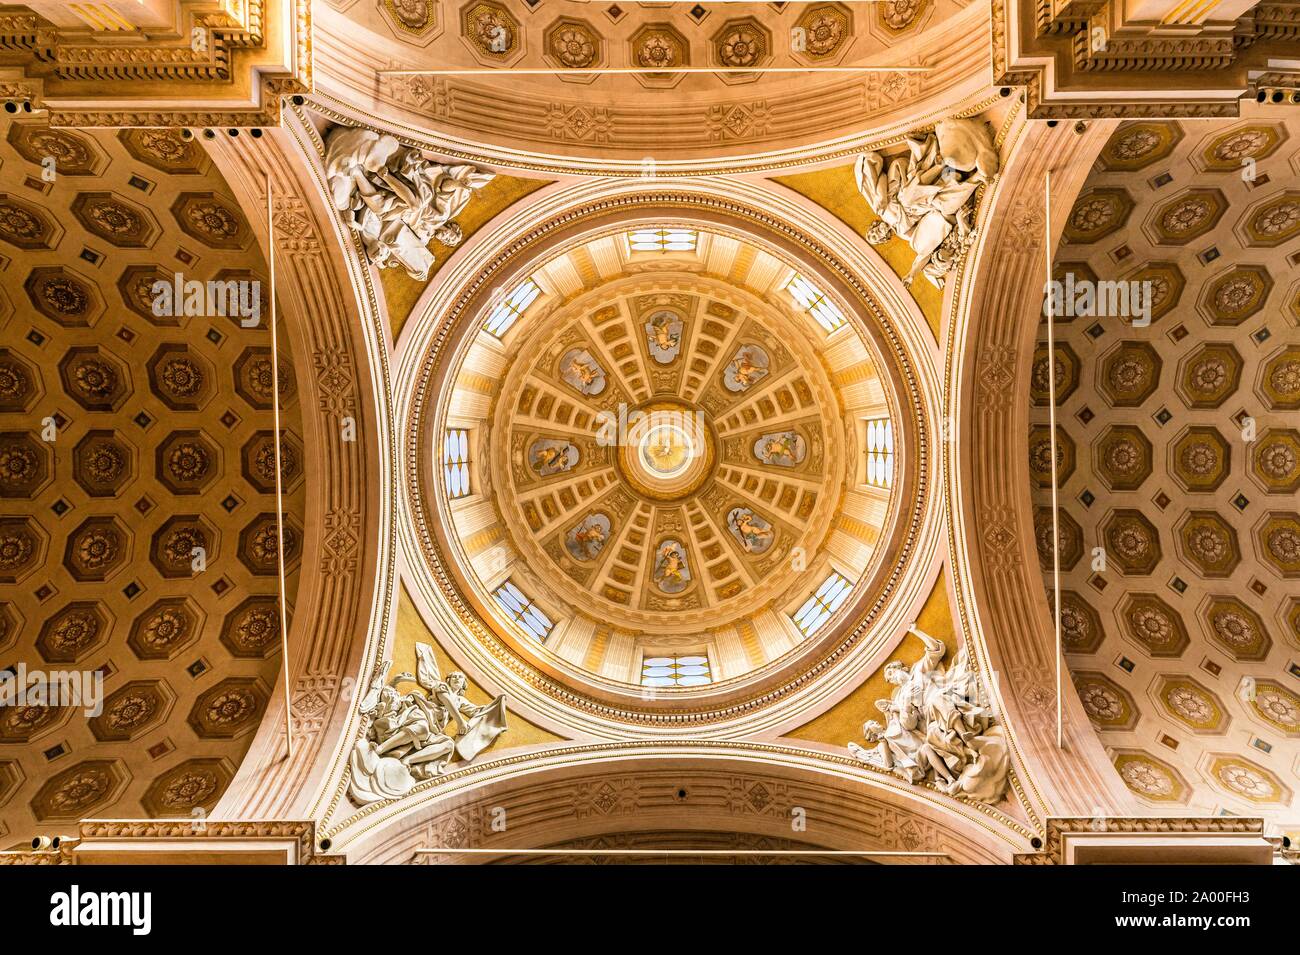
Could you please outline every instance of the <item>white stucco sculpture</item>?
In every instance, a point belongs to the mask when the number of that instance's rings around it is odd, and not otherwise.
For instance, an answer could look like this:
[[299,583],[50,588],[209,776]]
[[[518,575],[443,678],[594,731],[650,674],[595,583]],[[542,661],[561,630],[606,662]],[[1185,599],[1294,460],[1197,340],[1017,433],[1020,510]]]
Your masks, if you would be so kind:
[[326,172],[335,208],[343,214],[350,228],[359,233],[369,258],[380,268],[400,266],[419,282],[427,279],[435,257],[427,247],[433,239],[450,246],[458,244],[463,235],[455,219],[470,201],[473,193],[495,178],[492,173],[473,165],[444,166],[431,161],[418,149],[402,145],[395,137],[365,129],[339,126],[332,129],[326,139]]
[[946,645],[913,627],[912,632],[925,643],[925,655],[910,668],[896,661],[885,666],[885,678],[896,687],[890,699],[876,701],[886,724],[873,720],[866,721],[863,731],[870,748],[848,742],[849,751],[862,762],[890,772],[909,783],[932,782],[949,795],[963,795],[978,802],[995,803],[1003,797],[1008,782],[1009,756],[1003,728],[997,721],[963,646],[948,669],[942,666]]
[[867,230],[866,239],[875,246],[895,235],[910,243],[916,255],[904,281],[909,287],[919,271],[937,287],[942,289],[947,273],[957,265],[975,239],[973,219],[975,189],[998,172],[999,160],[988,126],[980,120],[956,119],[939,122],[933,132],[905,139],[908,152],[888,160],[876,151],[861,154],[856,166],[857,187],[879,219]]
[[[443,681],[431,645],[421,643],[416,646],[418,660],[416,676],[401,672],[390,681],[386,678],[392,661],[385,661],[379,668],[368,691],[359,704],[364,727],[350,757],[349,796],[357,805],[405,795],[417,782],[442,773],[455,759],[468,763],[507,729],[504,694],[485,705],[474,705],[465,696],[467,680],[463,673],[453,672]],[[403,682],[416,682],[420,689],[401,695],[395,687]]]

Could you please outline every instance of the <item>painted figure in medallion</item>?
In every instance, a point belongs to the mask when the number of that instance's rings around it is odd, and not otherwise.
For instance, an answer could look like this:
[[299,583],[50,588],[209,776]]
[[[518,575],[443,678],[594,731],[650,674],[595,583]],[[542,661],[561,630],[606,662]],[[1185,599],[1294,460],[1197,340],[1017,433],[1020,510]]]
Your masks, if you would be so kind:
[[680,353],[683,324],[674,312],[662,310],[654,313],[644,327],[650,353],[657,363],[666,365],[672,362]]
[[565,535],[565,547],[573,558],[580,561],[592,560],[602,551],[610,535],[611,523],[608,516],[600,512],[596,512],[587,515]]
[[653,575],[654,582],[662,592],[669,594],[676,594],[686,589],[692,579],[690,572],[685,549],[681,543],[674,539],[666,539],[659,546],[656,553]]
[[562,356],[559,366],[561,377],[565,382],[581,394],[587,396],[596,396],[603,392],[606,386],[606,376],[604,370],[587,349],[571,349]]
[[756,440],[753,450],[756,458],[765,464],[784,467],[795,467],[805,459],[807,450],[805,439],[794,430],[764,434]]
[[736,507],[728,513],[727,520],[728,528],[747,554],[756,555],[764,553],[773,543],[775,536],[771,523],[758,516],[751,508]]
[[769,374],[770,359],[764,349],[755,344],[747,344],[740,347],[724,371],[723,382],[725,387],[734,394],[746,391]]
[[546,477],[571,470],[579,461],[578,448],[568,441],[551,439],[539,439],[531,445],[528,455],[529,466],[541,477]]

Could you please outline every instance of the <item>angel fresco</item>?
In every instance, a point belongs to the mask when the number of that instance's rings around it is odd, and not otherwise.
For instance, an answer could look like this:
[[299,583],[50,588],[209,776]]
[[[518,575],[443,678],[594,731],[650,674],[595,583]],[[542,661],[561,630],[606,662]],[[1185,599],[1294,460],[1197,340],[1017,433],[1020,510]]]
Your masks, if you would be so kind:
[[[443,773],[453,760],[471,761],[506,730],[505,695],[497,696],[490,704],[475,705],[466,698],[467,678],[458,670],[443,680],[431,644],[417,643],[417,674],[403,672],[387,680],[392,661],[384,661],[376,672],[369,689],[358,705],[364,726],[350,756],[349,796],[359,806],[403,795],[421,781]],[[404,694],[398,692],[397,685],[414,681],[420,689]]]
[[756,514],[752,509],[737,507],[728,512],[727,521],[728,528],[747,554],[756,555],[764,553],[774,542],[775,534],[770,523]]
[[662,592],[669,594],[682,593],[688,586],[692,578],[690,572],[685,549],[679,541],[672,539],[666,539],[659,546],[656,551],[653,575],[654,582]]
[[756,458],[765,464],[784,467],[795,467],[806,458],[806,440],[794,430],[762,434],[754,444],[753,451]]
[[724,386],[733,393],[744,392],[769,374],[770,359],[764,349],[756,345],[746,344],[739,348],[731,361],[724,370],[723,379]]
[[606,373],[593,356],[585,349],[571,349],[562,356],[559,367],[561,378],[569,385],[584,396],[596,396],[603,392],[606,386]]
[[598,512],[587,515],[565,535],[565,547],[573,558],[580,561],[592,560],[602,551],[610,535],[611,525],[609,517],[603,513]]
[[568,441],[551,439],[539,439],[530,446],[528,454],[528,464],[540,478],[571,470],[579,461],[578,448]]
[[674,312],[662,310],[654,313],[644,327],[646,332],[649,351],[656,362],[665,365],[671,363],[680,353],[683,324]]

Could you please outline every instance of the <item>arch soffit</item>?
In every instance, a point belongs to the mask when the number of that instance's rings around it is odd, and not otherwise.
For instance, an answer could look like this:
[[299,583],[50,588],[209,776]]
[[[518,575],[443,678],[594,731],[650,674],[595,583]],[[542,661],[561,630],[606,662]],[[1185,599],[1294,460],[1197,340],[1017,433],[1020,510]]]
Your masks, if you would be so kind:
[[946,349],[947,411],[954,423],[954,440],[943,479],[953,504],[949,511],[949,548],[960,624],[974,646],[1006,721],[1015,763],[1031,803],[1043,815],[1142,815],[1142,811],[1117,777],[1062,668],[1063,747],[1057,744],[1057,677],[1054,630],[1033,540],[1028,467],[1028,402],[1018,398],[1027,395],[1041,299],[1025,292],[1044,282],[1045,172],[1051,170],[1053,248],[1092,162],[1116,124],[1108,121],[1093,122],[1081,135],[1071,127],[1027,123],[1021,106],[1009,158],[988,198],[981,239],[955,293]]
[[[997,811],[944,798],[936,792],[907,786],[844,758],[833,763],[786,747],[720,743],[630,744],[577,746],[494,761],[472,774],[449,773],[438,786],[393,804],[376,804],[320,830],[351,863],[414,862],[418,850],[444,847],[485,848],[533,848],[571,839],[650,829],[729,830],[777,838],[790,837],[833,849],[947,853],[953,863],[1006,863],[1015,852],[1025,852],[1033,832]],[[497,833],[491,824],[504,810],[505,831]],[[797,818],[807,823],[807,830],[799,833],[791,825]]]
[[[387,626],[396,580],[393,538],[395,480],[391,469],[388,355],[369,269],[329,203],[322,162],[323,148],[300,108],[285,108],[284,124],[256,141],[219,139],[210,144],[210,155],[229,183],[262,249],[267,251],[266,178],[270,174],[274,198],[276,297],[283,331],[292,342],[302,397],[305,459],[312,464],[306,509],[303,568],[288,637],[292,715],[293,758],[285,759],[285,680],[278,680],[264,720],[236,778],[213,814],[217,818],[294,817],[310,814],[343,767],[357,718],[348,689],[362,672],[369,672]],[[355,440],[344,439],[344,417],[354,420]]]
[[[408,45],[361,27],[340,13],[326,9],[317,18],[314,104],[340,116],[335,121],[361,124],[378,115],[392,118],[393,132],[423,139],[428,148],[461,161],[483,161],[509,166],[602,175],[617,174],[638,175],[646,147],[605,142],[594,148],[538,132],[529,144],[535,148],[521,150],[514,144],[530,140],[528,127],[512,127],[508,136],[495,136],[488,130],[457,126],[451,116],[421,111],[413,97],[394,90],[393,81],[380,78],[377,71],[416,63],[420,57]],[[654,158],[663,171],[677,168],[690,174],[714,173],[775,164],[797,165],[832,154],[851,156],[888,129],[901,135],[915,127],[954,115],[972,97],[987,95],[987,38],[979,39],[988,29],[988,21],[972,6],[889,51],[888,60],[929,68],[906,94],[897,100],[860,92],[869,112],[846,120],[831,139],[810,143],[780,132],[732,144],[713,141],[680,150],[681,156],[659,155]],[[474,112],[492,109],[483,98],[484,79],[456,78],[478,102]],[[753,101],[733,89],[723,105]],[[716,160],[720,153],[728,156],[723,167]]]

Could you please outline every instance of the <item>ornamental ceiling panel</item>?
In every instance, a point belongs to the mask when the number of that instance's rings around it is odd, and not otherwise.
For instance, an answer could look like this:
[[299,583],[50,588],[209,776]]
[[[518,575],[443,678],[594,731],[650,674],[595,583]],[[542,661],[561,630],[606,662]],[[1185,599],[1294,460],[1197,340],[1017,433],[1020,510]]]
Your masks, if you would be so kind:
[[1111,0],[1042,3],[1028,0],[995,0],[991,7],[993,22],[993,83],[1024,86],[1030,117],[1040,119],[1194,117],[1233,117],[1239,115],[1242,100],[1283,104],[1300,102],[1300,78],[1293,57],[1300,30],[1294,4],[1285,2],[1244,2],[1227,8],[1214,3],[1194,8],[1169,0],[1137,5]]
[[[160,308],[154,284],[260,281],[267,271],[240,208],[196,141],[165,130],[67,132],[24,119],[11,125],[0,147],[7,188],[0,212],[0,287],[23,307],[4,317],[0,354],[0,666],[103,675],[103,712],[35,703],[0,709],[0,756],[10,768],[9,794],[0,810],[0,845],[24,842],[49,825],[90,815],[183,817],[211,809],[231,780],[259,723],[280,666],[274,547],[274,458],[271,450],[270,365],[265,307],[253,328],[223,309]],[[305,466],[292,358],[281,355],[289,598],[294,596],[302,544]],[[42,177],[45,154],[55,157],[53,177]]]
[[[816,143],[861,130],[864,116],[900,110],[922,96],[949,90],[972,78],[988,60],[969,34],[983,29],[979,6],[954,0],[895,0],[873,5],[835,3],[595,4],[573,0],[477,0],[456,6],[404,0],[367,0],[339,9],[321,8],[317,14],[318,88],[372,114],[408,113],[414,124],[473,141],[544,153],[624,154],[624,159],[665,162],[689,152],[704,155]],[[893,65],[906,70],[852,70]],[[829,72],[794,72],[800,66]],[[416,71],[379,75],[380,70]]]
[[[1053,267],[1058,282],[1151,282],[1150,324],[1102,309],[1066,315],[1057,323],[1058,465],[1062,547],[1062,623],[1066,657],[1086,710],[1128,788],[1153,807],[1176,803],[1197,811],[1294,817],[1300,707],[1300,620],[1289,592],[1300,570],[1300,519],[1294,494],[1300,485],[1300,450],[1292,416],[1300,404],[1300,331],[1286,291],[1300,248],[1287,230],[1296,215],[1296,124],[1252,119],[1212,124],[1131,122],[1118,126],[1077,198]],[[1035,354],[1029,451],[1040,555],[1051,556],[1046,329]],[[1050,562],[1044,566],[1049,599],[1052,587]]]

